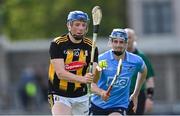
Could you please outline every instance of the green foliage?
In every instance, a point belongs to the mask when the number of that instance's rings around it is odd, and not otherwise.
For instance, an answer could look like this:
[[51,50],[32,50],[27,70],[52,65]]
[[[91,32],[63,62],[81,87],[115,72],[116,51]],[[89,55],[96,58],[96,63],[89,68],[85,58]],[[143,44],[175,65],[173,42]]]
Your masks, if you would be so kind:
[[[103,15],[102,22],[100,26],[100,32],[99,36],[105,36],[109,35],[112,29],[117,27],[121,27],[124,28],[126,24],[126,15],[125,4],[124,0],[70,0],[6,0],[2,3],[4,7],[0,7],[0,9],[4,9],[0,12],[0,17],[3,16],[3,33],[13,40],[27,39],[48,38],[53,38],[57,36],[61,35],[67,32],[66,23],[66,19],[69,12],[73,10],[81,10],[88,13],[90,18],[91,18],[91,12],[92,8],[96,5],[99,5],[102,9]],[[92,20],[91,21],[89,26],[89,30],[88,34],[91,38],[92,34]]]

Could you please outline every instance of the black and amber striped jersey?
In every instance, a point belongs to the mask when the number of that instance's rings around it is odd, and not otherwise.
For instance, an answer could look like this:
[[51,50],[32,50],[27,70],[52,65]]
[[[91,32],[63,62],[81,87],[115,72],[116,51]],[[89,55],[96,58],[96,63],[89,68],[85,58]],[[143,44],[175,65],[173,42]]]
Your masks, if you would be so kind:
[[[92,40],[88,38],[82,38],[84,39],[80,42],[82,43],[74,43],[70,40],[68,35],[64,35],[54,39],[51,43],[49,52],[50,54],[51,59],[59,58],[60,59],[64,59],[65,69],[66,70],[77,75],[79,75],[84,76],[87,71],[90,61],[92,45]],[[49,93],[57,94],[58,95],[68,97],[78,97],[87,94],[87,85],[83,83],[73,82],[69,82],[65,80],[60,80],[57,76],[54,69],[53,65],[50,62],[49,71]],[[94,61],[97,62],[98,60],[98,49],[96,48],[95,50]]]

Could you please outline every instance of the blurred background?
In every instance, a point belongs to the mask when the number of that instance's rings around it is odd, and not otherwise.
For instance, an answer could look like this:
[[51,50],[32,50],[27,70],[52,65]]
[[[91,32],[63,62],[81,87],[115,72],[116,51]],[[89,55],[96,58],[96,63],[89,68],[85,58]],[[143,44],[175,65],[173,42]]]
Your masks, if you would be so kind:
[[[68,13],[73,10],[81,10],[88,13],[88,14],[91,19],[91,11],[94,6],[98,5],[102,8],[103,16],[98,35],[97,45],[99,48],[100,53],[108,49],[107,46],[108,37],[113,28],[118,28],[116,27],[124,28],[128,27],[132,28],[136,31],[138,38],[138,47],[147,54],[154,67],[156,76],[155,81],[155,93],[154,100],[155,102],[153,110],[150,114],[180,114],[180,83],[180,57],[180,13],[179,0],[101,0],[23,0],[0,0],[0,86],[1,90],[0,95],[0,114],[50,114],[49,105],[47,101],[48,72],[49,56],[48,51],[50,43],[52,39],[65,33],[67,33],[66,20]],[[89,25],[89,30],[87,36],[92,38],[92,19]]]

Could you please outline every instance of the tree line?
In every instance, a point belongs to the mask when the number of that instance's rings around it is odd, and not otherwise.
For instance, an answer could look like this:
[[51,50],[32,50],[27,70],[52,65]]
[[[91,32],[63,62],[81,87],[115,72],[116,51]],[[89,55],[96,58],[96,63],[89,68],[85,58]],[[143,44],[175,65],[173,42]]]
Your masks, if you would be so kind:
[[126,0],[0,0],[0,34],[6,36],[12,40],[26,40],[41,39],[51,39],[62,34],[67,33],[66,22],[67,16],[70,11],[75,10],[81,10],[88,13],[88,14],[90,18],[89,30],[87,34],[87,35],[91,37],[92,35],[92,20],[91,11],[94,6],[98,5],[102,8],[103,18],[102,16],[102,21],[100,25],[100,29],[99,36],[108,36],[113,28],[121,27],[123,28],[127,25],[126,8]]

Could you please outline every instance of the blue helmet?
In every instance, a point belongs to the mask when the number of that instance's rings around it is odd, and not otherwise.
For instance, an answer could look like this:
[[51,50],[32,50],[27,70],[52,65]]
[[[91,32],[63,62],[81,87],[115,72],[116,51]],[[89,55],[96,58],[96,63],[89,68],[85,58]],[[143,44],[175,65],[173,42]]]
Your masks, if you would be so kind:
[[110,36],[109,37],[113,39],[113,38],[117,38],[125,40],[127,43],[128,37],[127,32],[123,29],[117,28],[116,29],[112,29],[114,30],[112,31]]
[[81,11],[73,11],[71,12],[70,12],[67,18],[67,22],[71,22],[76,20],[80,20],[86,22],[90,21],[89,20],[89,18],[87,14],[88,13],[85,13]]

